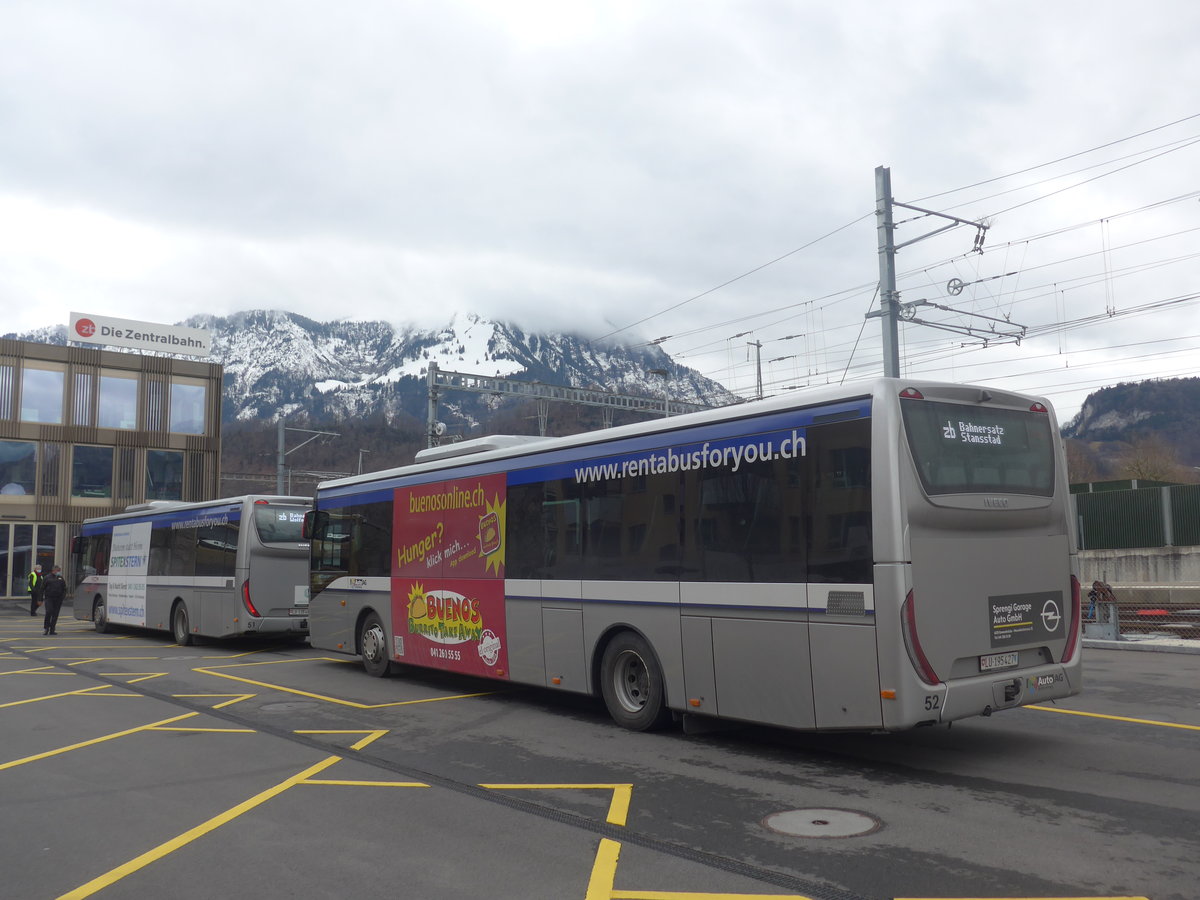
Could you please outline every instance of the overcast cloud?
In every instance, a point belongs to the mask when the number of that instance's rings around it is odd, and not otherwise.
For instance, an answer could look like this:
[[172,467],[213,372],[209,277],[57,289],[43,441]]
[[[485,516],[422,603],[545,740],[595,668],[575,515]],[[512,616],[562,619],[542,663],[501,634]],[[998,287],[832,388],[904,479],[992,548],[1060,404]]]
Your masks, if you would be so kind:
[[[760,340],[766,391],[881,372],[879,320],[863,321],[878,280],[873,170],[889,165],[896,199],[990,224],[982,254],[970,253],[977,233],[965,225],[900,252],[901,301],[926,299],[955,309],[919,312],[938,324],[989,326],[966,311],[1027,326],[1020,346],[911,325],[901,326],[906,373],[996,384],[1050,396],[1066,418],[1094,388],[1123,380],[1200,374],[1200,201],[1200,99],[1200,7],[1185,3],[579,2],[224,2],[17,0],[0,9],[0,299],[4,333],[66,322],[70,311],[165,322],[255,308],[286,309],[317,319],[377,319],[426,327],[444,324],[455,311],[636,342],[667,336],[666,352],[745,395],[755,390],[755,363],[746,342]],[[941,226],[929,218],[900,227],[901,242]],[[1108,144],[1112,145],[1021,174],[1014,173]],[[946,292],[951,277],[968,283],[960,295]]]

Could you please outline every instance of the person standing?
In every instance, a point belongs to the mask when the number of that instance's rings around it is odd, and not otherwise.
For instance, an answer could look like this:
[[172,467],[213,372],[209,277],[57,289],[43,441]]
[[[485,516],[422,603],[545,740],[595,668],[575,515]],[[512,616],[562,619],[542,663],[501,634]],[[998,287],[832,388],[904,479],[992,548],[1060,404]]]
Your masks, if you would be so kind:
[[49,575],[45,578],[42,597],[45,606],[44,635],[56,635],[56,626],[62,603],[66,595],[66,584],[61,574],[61,566],[54,565]]
[[37,612],[43,601],[42,598],[45,580],[42,574],[42,566],[38,563],[29,574],[27,581],[28,591],[30,595],[30,616],[36,616]]

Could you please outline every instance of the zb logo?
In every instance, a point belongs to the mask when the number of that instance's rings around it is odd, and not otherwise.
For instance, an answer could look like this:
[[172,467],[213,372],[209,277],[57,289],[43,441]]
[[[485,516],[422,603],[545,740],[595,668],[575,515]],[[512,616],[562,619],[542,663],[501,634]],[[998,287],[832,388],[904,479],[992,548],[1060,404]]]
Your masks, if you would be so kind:
[[957,433],[952,422],[948,421],[943,427],[943,437],[947,439],[953,440],[957,438]]

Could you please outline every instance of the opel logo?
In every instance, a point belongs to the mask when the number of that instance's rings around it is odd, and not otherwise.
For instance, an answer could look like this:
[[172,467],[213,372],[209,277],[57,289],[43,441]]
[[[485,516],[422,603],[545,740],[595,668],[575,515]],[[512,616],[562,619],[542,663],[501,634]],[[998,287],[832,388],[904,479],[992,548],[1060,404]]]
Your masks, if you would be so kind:
[[1057,603],[1052,600],[1047,600],[1041,612],[1041,617],[1043,625],[1047,631],[1052,632],[1058,629],[1061,619],[1059,608]]

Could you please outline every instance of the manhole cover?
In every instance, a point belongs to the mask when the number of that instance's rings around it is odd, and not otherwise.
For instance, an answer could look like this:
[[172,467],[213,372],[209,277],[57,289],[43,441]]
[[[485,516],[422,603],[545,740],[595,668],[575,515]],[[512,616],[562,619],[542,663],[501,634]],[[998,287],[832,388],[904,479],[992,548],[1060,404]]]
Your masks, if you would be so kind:
[[260,710],[270,712],[280,711],[280,712],[312,709],[318,707],[319,703],[312,701],[285,701],[266,704],[260,707]]
[[878,830],[882,824],[878,819],[864,813],[846,809],[812,808],[775,813],[765,818],[762,823],[767,829],[786,835],[815,838],[840,838],[865,835]]

